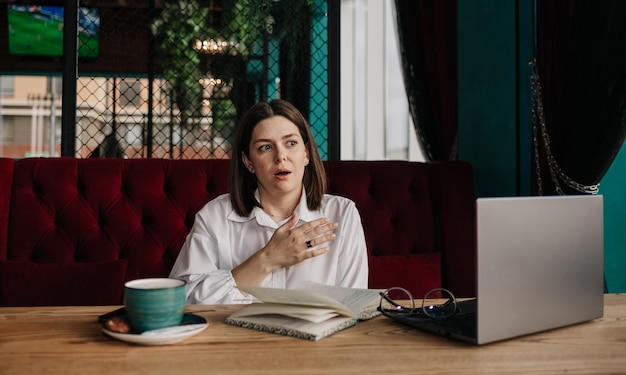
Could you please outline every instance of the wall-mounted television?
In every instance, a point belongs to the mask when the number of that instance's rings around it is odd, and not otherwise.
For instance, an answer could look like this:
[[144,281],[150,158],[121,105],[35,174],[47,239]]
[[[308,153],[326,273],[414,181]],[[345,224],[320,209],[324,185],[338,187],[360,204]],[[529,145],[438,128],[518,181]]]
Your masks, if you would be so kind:
[[[7,4],[8,24],[8,39],[9,54],[16,56],[26,56],[60,58],[63,54],[63,29],[64,25],[63,18],[64,10],[63,6],[48,6],[28,4],[13,4]],[[100,18],[98,8],[78,7],[78,58],[95,58],[99,57],[100,29]]]

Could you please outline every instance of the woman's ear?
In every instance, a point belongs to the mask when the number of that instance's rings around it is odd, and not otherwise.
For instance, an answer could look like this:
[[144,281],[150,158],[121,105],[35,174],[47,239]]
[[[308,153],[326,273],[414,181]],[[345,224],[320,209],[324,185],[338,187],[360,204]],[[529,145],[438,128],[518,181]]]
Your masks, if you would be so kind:
[[249,171],[250,173],[254,174],[255,172],[252,162],[249,159],[244,152],[241,153],[242,157],[242,161],[245,166]]

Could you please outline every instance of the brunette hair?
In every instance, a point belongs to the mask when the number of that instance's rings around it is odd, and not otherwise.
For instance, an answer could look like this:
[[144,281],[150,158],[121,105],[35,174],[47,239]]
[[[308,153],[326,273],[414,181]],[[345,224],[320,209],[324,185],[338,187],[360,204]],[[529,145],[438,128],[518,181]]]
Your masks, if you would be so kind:
[[269,102],[260,102],[252,106],[242,117],[235,131],[231,159],[229,189],[231,203],[236,213],[243,217],[248,216],[254,207],[261,207],[254,194],[258,186],[256,176],[245,167],[242,156],[242,152],[249,158],[249,147],[253,130],[258,123],[266,119],[276,116],[282,116],[295,124],[299,131],[309,155],[309,163],[305,168],[303,180],[303,185],[306,192],[307,205],[310,210],[318,210],[321,206],[322,199],[326,189],[326,178],[324,166],[308,123],[300,111],[292,104],[284,100],[276,99]]

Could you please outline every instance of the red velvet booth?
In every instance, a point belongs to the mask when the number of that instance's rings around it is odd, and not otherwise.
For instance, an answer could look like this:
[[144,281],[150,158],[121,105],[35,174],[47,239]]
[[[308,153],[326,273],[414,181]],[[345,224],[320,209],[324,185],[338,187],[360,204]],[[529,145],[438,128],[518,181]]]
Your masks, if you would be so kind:
[[[193,222],[195,213],[204,203],[228,189],[228,160],[207,160],[30,158],[19,160],[0,158],[0,306],[121,304],[124,281],[137,278],[167,276]],[[330,161],[326,163],[330,193],[351,197],[361,214],[370,258],[370,288],[403,286],[418,295],[435,286],[443,286],[462,296],[474,295],[475,276],[475,224],[472,169],[466,162],[415,163],[398,161]]]

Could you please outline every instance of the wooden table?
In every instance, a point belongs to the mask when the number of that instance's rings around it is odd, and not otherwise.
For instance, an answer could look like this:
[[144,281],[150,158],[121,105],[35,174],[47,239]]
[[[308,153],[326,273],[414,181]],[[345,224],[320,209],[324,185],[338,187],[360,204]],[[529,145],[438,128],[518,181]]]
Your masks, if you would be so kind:
[[180,343],[164,346],[137,346],[112,339],[101,332],[96,316],[115,308],[110,306],[98,307],[66,307],[0,308],[0,374],[196,374],[366,374],[511,373],[626,373],[626,295],[605,295],[605,316],[594,321],[479,347],[457,342],[405,327],[380,316],[317,342],[313,342],[226,325],[223,320],[239,306],[190,306],[189,310],[208,319],[210,326],[204,331]]

